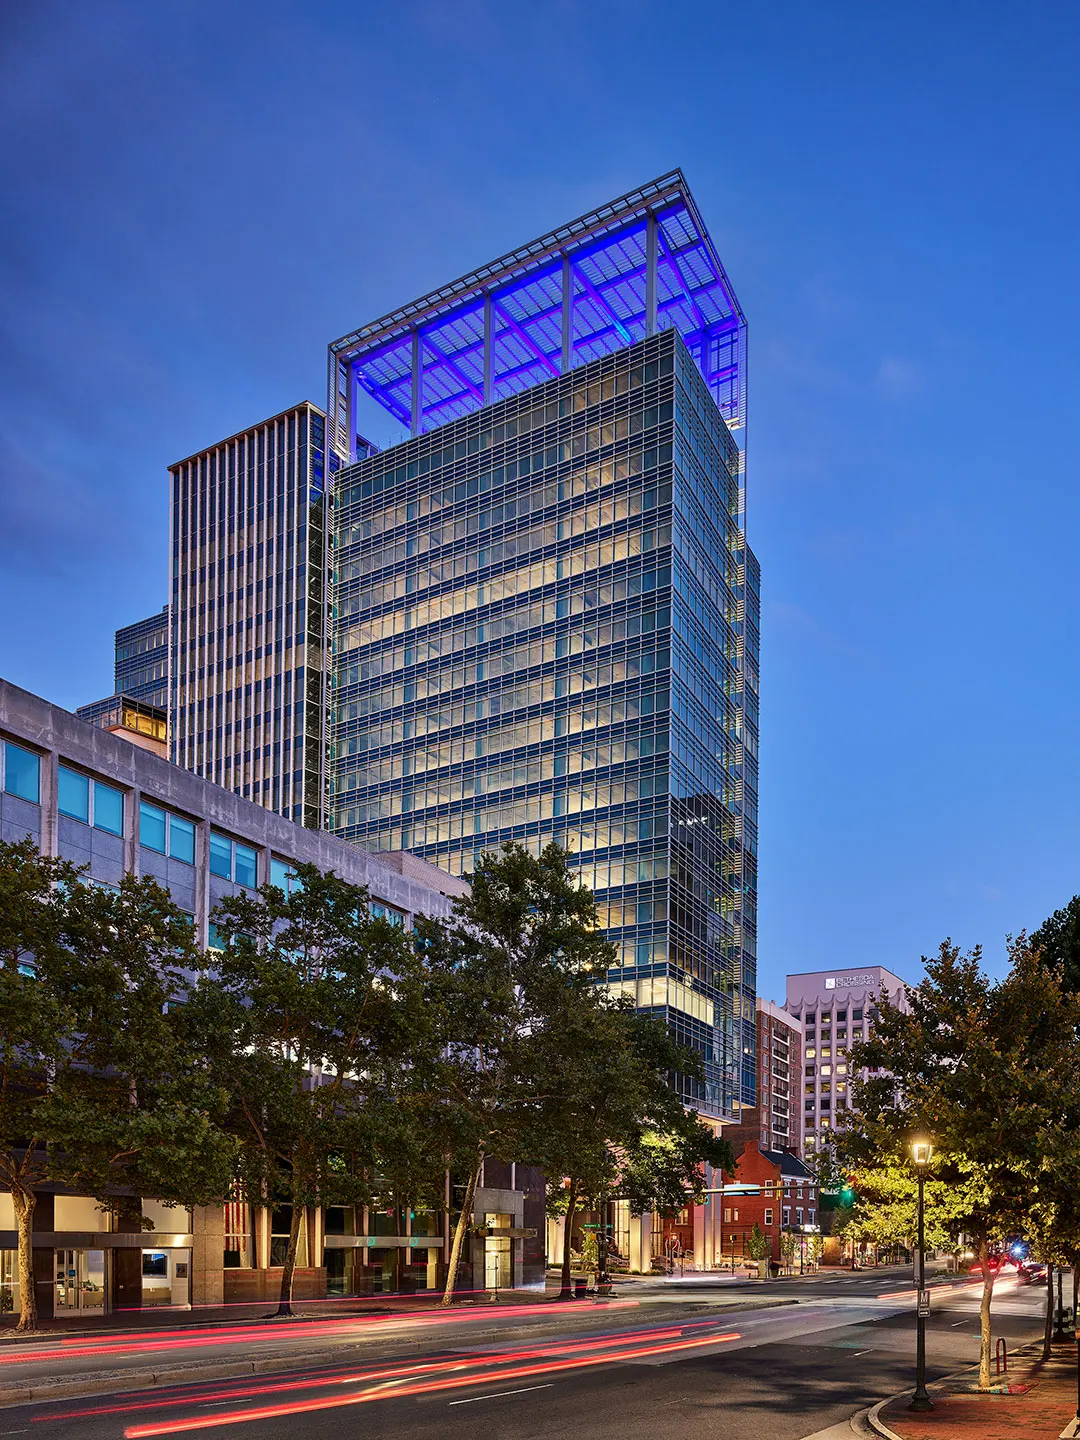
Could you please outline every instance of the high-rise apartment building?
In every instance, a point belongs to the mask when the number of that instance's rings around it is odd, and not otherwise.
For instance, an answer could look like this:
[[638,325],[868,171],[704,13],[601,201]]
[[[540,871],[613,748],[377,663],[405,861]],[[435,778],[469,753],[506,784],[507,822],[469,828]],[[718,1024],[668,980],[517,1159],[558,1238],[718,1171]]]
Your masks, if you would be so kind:
[[323,411],[306,401],[171,466],[171,594],[170,757],[176,764],[304,825],[319,827],[323,800],[323,664],[325,584],[325,448]]
[[724,1131],[739,1155],[742,1147],[752,1142],[763,1151],[788,1151],[797,1156],[802,1156],[802,1121],[803,1025],[792,1014],[768,1000],[758,997],[756,1003],[757,1082],[755,1104],[744,1111],[739,1124]]
[[166,605],[159,613],[116,630],[114,644],[114,691],[112,695],[76,709],[78,717],[163,756],[167,750],[167,732],[169,611]]
[[[687,1099],[717,1119],[737,1119],[754,1094],[759,568],[747,545],[741,432],[745,417],[745,321],[681,174],[675,172],[331,345],[332,436],[345,462],[333,488],[328,828],[373,850],[409,850],[458,875],[471,870],[480,852],[513,838],[534,848],[553,838],[572,852],[619,950],[610,984],[660,1016],[705,1060],[705,1085],[682,1084]],[[366,459],[353,448],[357,389],[374,397],[411,430],[413,438]]]
[[853,971],[830,971],[788,974],[785,1010],[803,1026],[803,1106],[804,1142],[808,1158],[827,1141],[834,1130],[843,1127],[849,1105],[849,1086],[854,1078],[847,1061],[850,1046],[869,1037],[873,1027],[878,998],[885,997],[905,1011],[908,1007],[906,983],[883,966],[869,965]]

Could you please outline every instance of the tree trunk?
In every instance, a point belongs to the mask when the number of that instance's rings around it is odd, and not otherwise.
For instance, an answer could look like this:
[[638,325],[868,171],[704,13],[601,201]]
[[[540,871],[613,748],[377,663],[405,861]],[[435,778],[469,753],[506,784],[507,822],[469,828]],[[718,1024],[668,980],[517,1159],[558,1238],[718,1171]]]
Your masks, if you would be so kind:
[[36,1331],[38,1318],[32,1251],[33,1218],[36,1201],[36,1194],[13,1186],[11,1190],[17,1225],[18,1243],[18,1264],[20,1299],[20,1317],[16,1328],[18,1332]]
[[989,1390],[991,1383],[990,1369],[991,1359],[991,1306],[995,1275],[990,1263],[988,1242],[983,1241],[980,1245],[979,1253],[983,1276],[983,1288],[980,1309],[980,1341],[979,1390]]
[[1072,1301],[1073,1323],[1074,1332],[1078,1332],[1077,1338],[1080,1339],[1080,1265],[1074,1265],[1072,1270],[1073,1286],[1073,1297]]
[[466,1193],[455,1229],[448,1266],[446,1285],[441,1303],[443,1307],[451,1306],[466,1231],[472,1219],[472,1212],[474,1199],[484,1158],[484,1147],[480,1146],[467,1184]]
[[1044,1333],[1042,1359],[1049,1359],[1051,1355],[1051,1341],[1053,1328],[1054,1310],[1054,1266],[1048,1262],[1046,1277],[1046,1299]]
[[292,1302],[293,1283],[298,1249],[300,1229],[306,1215],[306,1208],[295,1203],[292,1206],[289,1240],[282,1272],[279,1305],[276,1315],[281,1318],[293,1315]]
[[576,1212],[577,1192],[577,1183],[575,1177],[570,1177],[567,1206],[564,1228],[559,1300],[568,1300],[572,1299],[571,1256],[571,1241],[573,1220]]

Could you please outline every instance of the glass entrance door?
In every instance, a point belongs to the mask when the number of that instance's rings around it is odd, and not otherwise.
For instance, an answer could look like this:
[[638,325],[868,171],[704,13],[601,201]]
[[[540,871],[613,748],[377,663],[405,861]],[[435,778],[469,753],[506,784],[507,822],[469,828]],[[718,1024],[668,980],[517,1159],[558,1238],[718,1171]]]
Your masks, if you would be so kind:
[[511,1241],[509,1233],[512,1218],[509,1214],[489,1212],[484,1216],[489,1233],[485,1239],[485,1285],[488,1290],[494,1291],[511,1287]]
[[58,1316],[77,1314],[103,1314],[105,1307],[105,1250],[87,1249],[56,1249],[55,1253],[55,1287],[54,1314]]

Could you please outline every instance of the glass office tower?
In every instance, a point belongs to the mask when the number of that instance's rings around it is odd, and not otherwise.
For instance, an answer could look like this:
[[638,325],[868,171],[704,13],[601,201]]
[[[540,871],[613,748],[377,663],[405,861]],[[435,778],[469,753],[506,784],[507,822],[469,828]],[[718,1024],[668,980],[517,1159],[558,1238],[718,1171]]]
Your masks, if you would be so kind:
[[166,605],[159,613],[116,630],[114,638],[114,692],[106,698],[77,708],[75,713],[82,719],[130,739],[164,755],[167,747],[168,670],[169,644],[169,611]]
[[307,401],[171,466],[172,614],[169,708],[170,759],[176,764],[302,824],[318,828],[323,809],[323,669],[325,572],[324,413]]
[[[331,379],[341,400],[338,437],[353,433],[351,384],[407,410],[414,438],[342,469],[333,496],[328,828],[375,850],[411,850],[455,873],[468,873],[481,852],[512,838],[535,848],[552,838],[572,852],[619,952],[609,983],[666,1022],[706,1060],[706,1085],[681,1084],[687,1099],[717,1118],[736,1119],[754,1091],[758,573],[745,543],[742,454],[734,436],[743,416],[744,322],[680,175],[676,173],[332,347]],[[396,362],[387,323],[408,331]],[[413,373],[394,378],[406,355]]]
[[167,708],[168,676],[168,640],[169,622],[168,605],[148,618],[120,628],[115,633],[114,693],[161,708]]

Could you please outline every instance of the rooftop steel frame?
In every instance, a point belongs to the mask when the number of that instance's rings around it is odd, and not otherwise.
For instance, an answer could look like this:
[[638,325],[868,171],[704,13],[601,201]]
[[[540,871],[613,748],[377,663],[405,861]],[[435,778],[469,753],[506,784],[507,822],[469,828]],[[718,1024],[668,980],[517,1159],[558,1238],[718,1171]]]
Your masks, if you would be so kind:
[[332,443],[343,460],[359,459],[367,452],[357,433],[357,389],[365,391],[415,436],[667,328],[678,328],[732,430],[746,424],[746,321],[681,171],[676,170],[345,336],[329,346],[328,407]]

